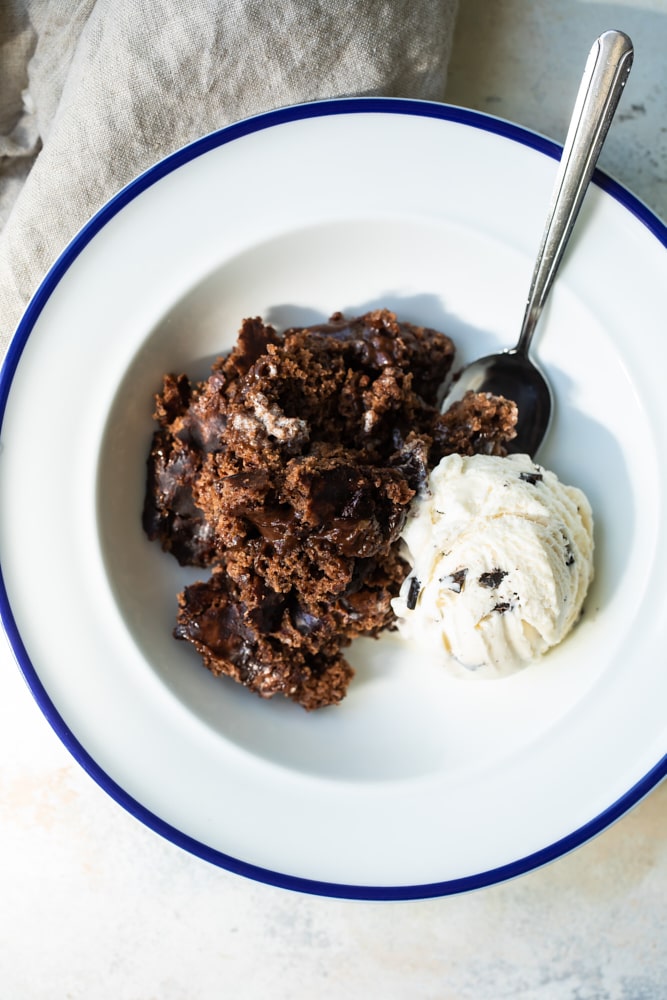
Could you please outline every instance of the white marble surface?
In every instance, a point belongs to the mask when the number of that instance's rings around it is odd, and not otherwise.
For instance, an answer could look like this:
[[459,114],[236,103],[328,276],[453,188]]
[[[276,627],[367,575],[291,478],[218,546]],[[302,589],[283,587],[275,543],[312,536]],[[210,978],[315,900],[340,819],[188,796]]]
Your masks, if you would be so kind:
[[[255,998],[433,998],[439,1000],[482,1000],[513,997],[522,1000],[651,1000],[667,996],[667,783],[659,787],[630,814],[575,853],[515,881],[462,896],[410,903],[376,904],[312,898],[246,881],[191,857],[142,826],[105,795],[70,757],[38,710],[4,642],[0,638],[0,997],[21,1000],[207,1000],[214,997]],[[576,0],[461,0],[447,100],[499,114],[562,140],[584,57],[595,35],[610,26],[625,29],[636,43],[636,64],[601,163],[667,220],[667,2],[659,0],[623,4]]]

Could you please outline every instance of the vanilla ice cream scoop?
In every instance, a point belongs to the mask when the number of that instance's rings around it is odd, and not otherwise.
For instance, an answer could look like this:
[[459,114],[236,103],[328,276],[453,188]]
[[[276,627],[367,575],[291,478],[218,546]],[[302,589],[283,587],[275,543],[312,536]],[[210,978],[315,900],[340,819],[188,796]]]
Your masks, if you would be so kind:
[[561,641],[577,621],[593,574],[593,522],[590,504],[581,489],[562,484],[555,474],[534,463],[527,455],[500,456],[446,456],[431,473],[427,495],[417,500],[402,535],[412,570],[393,603],[400,635],[431,647],[453,673],[498,678],[515,672]]

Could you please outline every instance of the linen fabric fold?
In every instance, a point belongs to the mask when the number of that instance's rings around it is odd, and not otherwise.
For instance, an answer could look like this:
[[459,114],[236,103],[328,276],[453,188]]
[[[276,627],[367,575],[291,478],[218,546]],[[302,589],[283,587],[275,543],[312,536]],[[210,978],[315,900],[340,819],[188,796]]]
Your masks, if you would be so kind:
[[4,353],[26,305],[53,261],[96,210],[135,176],[182,145],[235,120],[280,106],[337,96],[376,95],[442,100],[458,0],[202,0],[195,4],[177,0],[10,0],[0,7],[0,354]]

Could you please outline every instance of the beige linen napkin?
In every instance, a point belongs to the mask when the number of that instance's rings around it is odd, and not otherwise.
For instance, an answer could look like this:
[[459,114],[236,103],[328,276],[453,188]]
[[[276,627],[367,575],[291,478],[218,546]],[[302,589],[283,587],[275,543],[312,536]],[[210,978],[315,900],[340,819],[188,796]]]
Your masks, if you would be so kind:
[[116,191],[151,164],[192,139],[247,115],[302,101],[347,95],[384,95],[442,100],[457,3],[451,0],[128,0],[0,0],[0,357],[5,350],[29,298],[56,257],[84,223]]

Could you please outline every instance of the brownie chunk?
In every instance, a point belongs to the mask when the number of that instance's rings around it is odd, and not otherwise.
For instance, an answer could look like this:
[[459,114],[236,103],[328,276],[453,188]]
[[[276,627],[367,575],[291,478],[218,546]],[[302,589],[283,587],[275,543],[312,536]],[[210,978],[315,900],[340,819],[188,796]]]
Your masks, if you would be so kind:
[[406,566],[394,552],[381,563],[360,562],[357,567],[357,577],[334,602],[309,600],[302,603],[295,587],[280,594],[263,582],[259,575],[238,581],[223,569],[215,569],[208,581],[192,584],[179,595],[179,613],[174,635],[190,642],[201,655],[204,663],[215,675],[226,674],[267,699],[279,693],[298,702],[309,710],[336,703],[344,697],[353,672],[341,652],[357,635],[377,633],[391,624],[393,616],[389,604],[405,576]]
[[430,458],[434,466],[445,455],[457,453],[466,455],[479,454],[506,455],[506,443],[516,436],[517,407],[515,403],[488,393],[467,392],[460,401],[453,403],[445,413],[436,418],[432,431],[434,440]]
[[156,429],[149,457],[143,520],[145,531],[183,564],[210,568],[210,579],[186,588],[180,596],[175,636],[191,643],[214,674],[227,674],[265,698],[280,693],[311,709],[341,701],[353,673],[342,652],[357,635],[374,636],[394,623],[390,604],[407,572],[397,546],[410,504],[439,458],[453,452],[502,454],[515,429],[516,406],[496,397],[469,394],[445,414],[438,412],[438,393],[454,361],[452,340],[437,331],[401,322],[389,310],[377,310],[351,320],[336,312],[328,323],[279,333],[258,318],[244,320],[231,354],[217,359],[207,380],[194,384],[184,375],[166,375],[155,408]]

